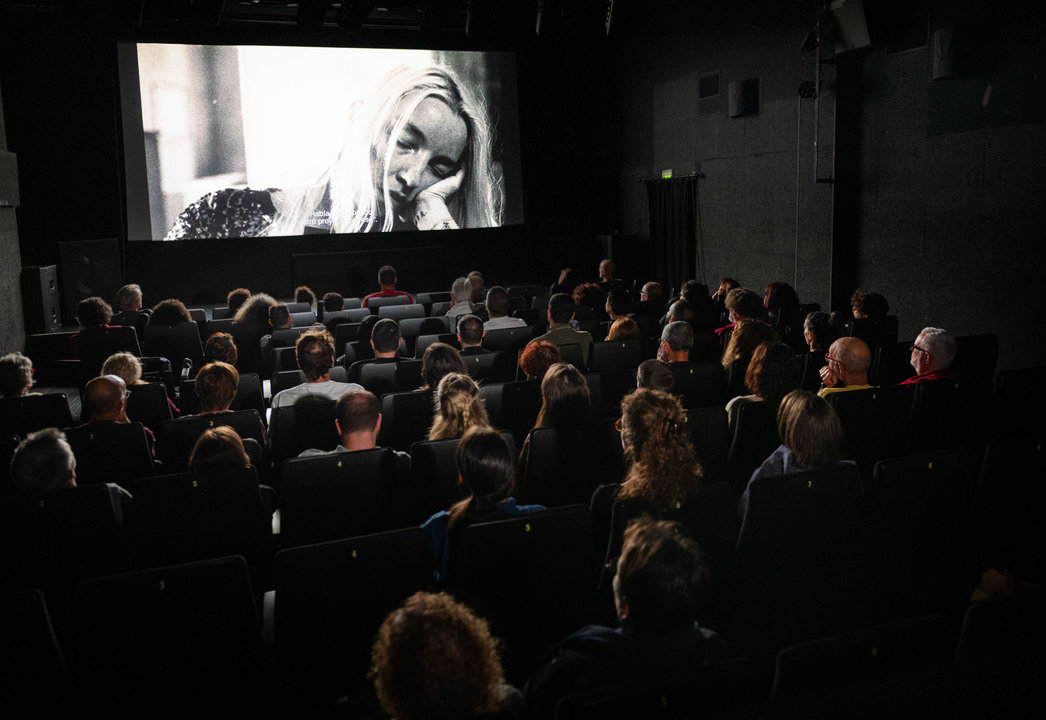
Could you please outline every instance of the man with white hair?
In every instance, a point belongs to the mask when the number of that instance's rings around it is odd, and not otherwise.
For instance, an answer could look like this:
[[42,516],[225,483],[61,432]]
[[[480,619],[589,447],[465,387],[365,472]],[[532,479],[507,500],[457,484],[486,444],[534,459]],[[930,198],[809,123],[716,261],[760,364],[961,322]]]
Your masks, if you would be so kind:
[[958,377],[958,371],[950,367],[956,353],[957,345],[955,338],[942,328],[925,327],[910,347],[911,355],[910,362],[917,374],[898,385],[915,385],[924,381],[944,379],[954,379]]
[[459,277],[453,282],[451,291],[452,299],[452,306],[446,311],[446,316],[456,320],[460,317],[469,314],[473,312],[471,301],[473,293],[473,286],[469,279],[465,277]]
[[76,460],[64,433],[56,428],[46,428],[28,435],[15,451],[11,466],[11,480],[16,491],[30,494],[36,497],[42,497],[62,488],[76,487]]

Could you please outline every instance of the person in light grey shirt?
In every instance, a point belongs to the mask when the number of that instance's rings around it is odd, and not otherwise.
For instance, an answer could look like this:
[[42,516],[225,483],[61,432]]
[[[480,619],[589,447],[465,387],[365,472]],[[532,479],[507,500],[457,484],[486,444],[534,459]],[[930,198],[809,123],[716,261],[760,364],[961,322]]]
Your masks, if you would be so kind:
[[305,382],[301,384],[284,390],[273,396],[271,403],[272,409],[293,404],[307,396],[316,396],[337,401],[345,392],[352,390],[363,390],[362,386],[354,383],[345,383],[331,380],[330,373],[334,363],[334,340],[324,328],[303,333],[298,339],[296,345],[296,359],[299,367],[305,375]]

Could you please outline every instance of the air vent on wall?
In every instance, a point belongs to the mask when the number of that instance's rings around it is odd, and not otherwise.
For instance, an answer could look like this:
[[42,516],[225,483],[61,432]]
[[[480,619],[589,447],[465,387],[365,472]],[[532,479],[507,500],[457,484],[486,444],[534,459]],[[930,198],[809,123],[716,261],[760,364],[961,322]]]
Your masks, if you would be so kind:
[[719,70],[714,72],[701,75],[699,79],[699,99],[705,99],[715,97],[720,94],[720,85],[721,83]]

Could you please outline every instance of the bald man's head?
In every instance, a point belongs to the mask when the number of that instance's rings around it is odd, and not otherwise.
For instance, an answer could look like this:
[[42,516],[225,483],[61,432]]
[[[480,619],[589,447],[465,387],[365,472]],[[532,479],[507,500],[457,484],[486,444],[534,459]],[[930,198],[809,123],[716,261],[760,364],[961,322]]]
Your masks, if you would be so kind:
[[116,420],[124,418],[126,384],[121,378],[115,375],[102,375],[91,380],[86,384],[85,397],[91,412],[91,420]]
[[868,385],[868,372],[871,362],[871,354],[868,346],[861,338],[851,337],[841,337],[830,346],[829,356],[841,366],[842,370],[835,373],[848,385]]

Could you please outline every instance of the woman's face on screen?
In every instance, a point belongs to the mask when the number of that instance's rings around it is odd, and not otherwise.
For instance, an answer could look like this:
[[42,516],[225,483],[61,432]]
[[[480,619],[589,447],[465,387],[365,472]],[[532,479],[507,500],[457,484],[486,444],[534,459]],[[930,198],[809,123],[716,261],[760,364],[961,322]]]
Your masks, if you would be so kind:
[[468,131],[465,121],[447,105],[437,98],[429,97],[421,101],[405,125],[398,138],[390,139],[394,147],[383,179],[398,220],[409,223],[415,197],[424,190],[456,173],[468,139]]

